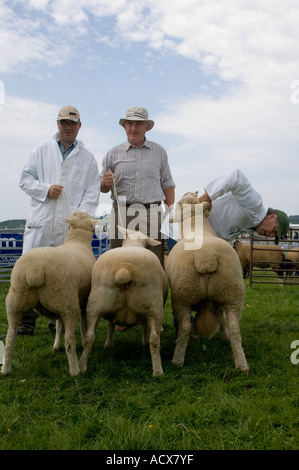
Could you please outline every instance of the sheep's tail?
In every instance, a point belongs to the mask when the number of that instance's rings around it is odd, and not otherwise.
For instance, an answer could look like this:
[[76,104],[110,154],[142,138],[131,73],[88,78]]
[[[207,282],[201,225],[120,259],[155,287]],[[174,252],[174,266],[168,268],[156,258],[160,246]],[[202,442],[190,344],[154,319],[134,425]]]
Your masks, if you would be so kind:
[[209,274],[213,273],[217,270],[218,266],[218,259],[216,255],[214,254],[210,254],[202,252],[199,250],[196,254],[194,261],[195,268],[198,273],[201,274]]
[[130,272],[128,268],[124,267],[120,267],[115,273],[114,276],[116,284],[120,286],[124,286],[130,284],[132,277]]
[[29,286],[33,288],[41,288],[45,281],[45,274],[44,270],[42,266],[35,266],[37,267],[33,270],[28,270],[25,275],[26,277],[26,281]]

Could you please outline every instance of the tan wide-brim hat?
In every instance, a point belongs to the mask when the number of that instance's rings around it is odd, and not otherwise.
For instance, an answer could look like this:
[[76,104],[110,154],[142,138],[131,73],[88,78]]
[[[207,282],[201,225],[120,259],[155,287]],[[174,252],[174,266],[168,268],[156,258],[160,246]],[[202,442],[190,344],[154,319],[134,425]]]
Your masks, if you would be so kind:
[[66,105],[60,109],[58,116],[57,121],[64,120],[69,120],[77,122],[81,121],[80,120],[80,116],[79,112],[75,107],[70,105]]
[[141,107],[130,107],[132,108],[128,108],[126,113],[126,117],[119,120],[119,124],[122,126],[124,125],[125,121],[142,121],[147,122],[149,126],[149,130],[153,128],[154,124],[155,124],[154,121],[148,119],[148,113],[146,109]]

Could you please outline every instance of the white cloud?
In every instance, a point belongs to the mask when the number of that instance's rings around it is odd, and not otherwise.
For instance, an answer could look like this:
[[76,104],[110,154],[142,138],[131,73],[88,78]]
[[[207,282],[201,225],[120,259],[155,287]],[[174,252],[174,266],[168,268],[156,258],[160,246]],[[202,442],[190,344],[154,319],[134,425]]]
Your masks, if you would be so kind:
[[51,25],[49,25],[45,18],[41,16],[38,20],[31,17],[31,15],[25,15],[21,17],[11,9],[2,4],[0,7],[0,48],[1,52],[0,71],[1,74],[13,73],[23,73],[25,65],[37,63],[44,63],[50,66],[62,64],[65,59],[69,56],[70,50],[70,46],[54,41],[50,38]]
[[[0,41],[1,55],[0,70],[4,84],[6,75],[20,73],[42,78],[41,64],[47,67],[45,74],[52,74],[52,67],[65,65],[64,77],[71,77],[72,59],[84,60],[87,72],[83,86],[89,85],[89,74],[108,64],[111,68],[114,60],[113,52],[121,45],[133,52],[136,45],[142,50],[143,63],[126,60],[117,56],[115,64],[123,64],[121,76],[112,78],[114,87],[129,75],[133,87],[144,79],[144,73],[153,74],[157,71],[160,80],[169,80],[169,93],[161,93],[157,84],[157,90],[144,89],[145,99],[155,107],[155,133],[171,142],[168,151],[173,158],[173,173],[182,189],[192,166],[193,183],[197,183],[196,174],[203,174],[202,186],[219,170],[241,163],[243,169],[259,183],[256,171],[257,164],[266,179],[263,185],[266,196],[275,193],[276,171],[286,173],[280,187],[286,193],[289,185],[295,188],[294,178],[298,168],[297,157],[298,151],[299,105],[290,97],[299,95],[292,85],[299,79],[298,1],[292,0],[186,0],[67,0],[32,0],[16,1],[0,5]],[[26,100],[23,89],[18,96],[10,97],[5,113],[0,108],[0,119],[5,118],[0,136],[5,140],[7,161],[15,161],[23,152],[49,136],[57,112],[56,105],[45,105],[45,96]],[[188,77],[180,83],[179,95],[172,92],[171,86],[176,75],[167,76],[163,67],[163,57],[190,59],[198,67],[198,89],[188,90]],[[99,130],[89,127],[82,130],[82,139],[93,147],[99,161],[112,142],[106,128]],[[40,123],[41,106],[47,110],[50,119]],[[189,164],[184,171],[181,164],[182,156],[188,155]],[[107,110],[112,123],[114,109],[108,109],[106,103],[101,115]],[[101,47],[110,47],[112,52],[103,58]],[[293,189],[292,200],[298,194],[298,190]]]
[[54,0],[51,5],[51,15],[57,23],[61,25],[66,24],[73,24],[75,31],[78,24],[86,22],[88,18],[82,7],[82,2],[79,0],[65,0],[62,2],[59,0]]
[[[48,104],[44,102],[22,99],[16,97],[6,96],[5,105],[0,107],[0,117],[1,165],[0,180],[1,220],[12,218],[22,218],[26,217],[29,208],[30,198],[23,193],[18,186],[20,174],[23,167],[28,159],[30,153],[35,146],[51,138],[57,131],[56,119],[60,106],[53,104]],[[112,146],[111,137],[102,133],[98,130],[88,126],[83,123],[78,138],[82,140],[90,151],[93,152],[98,162],[99,170],[101,169],[101,161],[108,148]],[[108,197],[101,196],[101,205],[105,203],[110,202]]]

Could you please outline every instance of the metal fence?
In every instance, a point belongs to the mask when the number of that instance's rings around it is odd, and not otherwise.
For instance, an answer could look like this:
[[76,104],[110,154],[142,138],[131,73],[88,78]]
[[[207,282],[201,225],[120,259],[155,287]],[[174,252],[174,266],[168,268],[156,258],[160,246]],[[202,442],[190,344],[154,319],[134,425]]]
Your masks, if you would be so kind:
[[[24,229],[6,230],[0,228],[0,282],[10,282],[10,277],[11,271],[15,263],[22,253],[23,243]],[[93,252],[96,258],[109,249],[109,236],[107,232],[103,232],[98,235],[93,235],[92,246]]]
[[[273,239],[264,239],[262,240],[251,235],[250,244],[249,280],[249,287],[253,284],[276,284],[299,285],[299,262],[289,261],[287,255],[295,248],[299,251],[299,245],[298,240],[294,239],[281,240],[279,247],[275,249]],[[280,267],[275,267],[276,263],[271,264],[268,260],[264,259],[254,260],[254,250],[257,250],[261,243],[272,246],[268,249],[263,247],[263,251],[279,252],[281,249],[283,253],[283,258],[279,266]]]
[[10,282],[10,274],[13,267],[15,263],[22,253],[23,242],[24,228],[20,229],[9,230],[5,229],[0,230],[0,282]]

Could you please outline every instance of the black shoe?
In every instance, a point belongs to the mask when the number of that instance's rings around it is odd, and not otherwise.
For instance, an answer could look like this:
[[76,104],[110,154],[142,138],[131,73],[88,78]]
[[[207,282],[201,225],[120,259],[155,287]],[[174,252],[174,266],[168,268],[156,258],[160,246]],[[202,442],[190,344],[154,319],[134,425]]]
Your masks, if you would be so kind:
[[49,321],[48,326],[51,332],[56,333],[56,321]]
[[32,336],[34,335],[34,331],[33,327],[32,329],[27,328],[20,326],[22,327],[19,327],[17,334],[19,336]]
[[[19,331],[18,329],[17,335],[20,336],[33,336],[34,334],[34,330],[28,330],[20,329]],[[7,335],[6,334],[4,335],[0,335],[0,341],[6,339]]]

